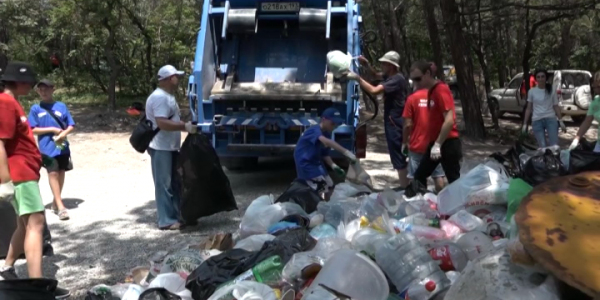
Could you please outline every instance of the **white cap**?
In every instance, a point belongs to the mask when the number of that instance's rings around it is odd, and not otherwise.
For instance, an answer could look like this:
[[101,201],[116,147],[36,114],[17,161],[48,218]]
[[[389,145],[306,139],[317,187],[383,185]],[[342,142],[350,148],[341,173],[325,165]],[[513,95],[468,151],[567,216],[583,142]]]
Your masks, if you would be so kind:
[[186,74],[184,73],[186,72],[177,70],[174,66],[170,65],[166,65],[162,67],[161,67],[158,72],[158,81],[163,80],[170,77],[174,75],[178,75],[180,76]]

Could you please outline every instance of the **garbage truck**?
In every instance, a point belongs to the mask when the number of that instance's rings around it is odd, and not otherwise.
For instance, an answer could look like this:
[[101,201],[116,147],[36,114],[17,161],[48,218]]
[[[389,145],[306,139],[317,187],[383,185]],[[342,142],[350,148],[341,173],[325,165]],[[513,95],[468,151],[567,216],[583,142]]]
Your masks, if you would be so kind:
[[[329,107],[335,107],[344,115],[345,122],[332,133],[332,138],[360,158],[365,158],[367,135],[365,123],[360,121],[359,108],[362,93],[356,81],[337,79],[328,71],[326,58],[328,51],[339,50],[353,57],[361,56],[361,34],[362,22],[359,6],[355,0],[328,1],[324,0],[204,0],[200,28],[197,39],[196,51],[187,91],[192,117],[197,123],[200,131],[209,136],[223,166],[231,170],[253,168],[261,157],[292,157],[295,145],[305,129],[313,125],[319,124],[321,112]],[[334,160],[343,158],[340,153],[332,152]],[[358,66],[355,60],[351,68],[355,71]]]

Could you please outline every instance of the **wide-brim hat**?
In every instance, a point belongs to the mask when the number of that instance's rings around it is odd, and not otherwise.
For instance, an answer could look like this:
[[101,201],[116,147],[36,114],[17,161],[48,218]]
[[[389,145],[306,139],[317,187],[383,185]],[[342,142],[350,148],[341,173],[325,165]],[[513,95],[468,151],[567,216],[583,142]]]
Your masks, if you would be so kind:
[[28,64],[24,62],[16,61],[12,61],[8,63],[0,80],[6,82],[12,82],[29,83],[33,84],[37,83],[37,77],[35,72],[32,67]]
[[379,59],[379,62],[383,62],[391,64],[399,68],[400,55],[396,52],[394,51],[390,51],[386,53]]

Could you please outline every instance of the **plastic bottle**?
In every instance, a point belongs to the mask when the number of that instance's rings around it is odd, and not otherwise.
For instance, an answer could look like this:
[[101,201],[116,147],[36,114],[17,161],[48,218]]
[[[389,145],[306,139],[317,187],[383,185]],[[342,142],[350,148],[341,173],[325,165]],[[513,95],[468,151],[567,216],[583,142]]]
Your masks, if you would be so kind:
[[444,271],[462,271],[469,261],[466,254],[461,249],[459,246],[453,243],[445,243],[447,244],[438,245],[429,250],[429,253],[434,260],[439,262],[440,268]]
[[437,228],[426,226],[415,225],[409,224],[401,224],[396,221],[394,225],[395,229],[400,232],[409,232],[420,238],[423,238],[431,240],[446,240],[447,238],[445,231]]
[[465,210],[460,210],[449,218],[448,221],[452,222],[458,226],[463,232],[467,232],[475,230],[478,227],[484,224],[483,220],[471,214]]
[[425,213],[418,213],[411,215],[397,221],[394,223],[401,224],[409,224],[423,226],[427,226],[439,228],[440,226],[440,222],[439,218],[428,219]]
[[469,260],[473,260],[490,252],[494,247],[491,238],[485,234],[479,231],[473,231],[464,234],[458,239],[456,243],[463,251],[467,256]]
[[399,291],[405,291],[413,282],[420,282],[424,279],[437,273],[443,274],[434,280],[438,289],[433,292],[436,293],[449,285],[449,281],[439,267],[438,263],[434,261],[429,254],[419,243],[417,238],[414,234],[407,232],[402,232],[386,241],[377,251],[375,256],[377,263],[386,274]]
[[433,281],[427,281],[423,284],[417,284],[411,285],[408,289],[406,293],[405,299],[408,300],[427,300],[430,298],[431,294],[436,288],[436,283]]
[[281,280],[282,276],[282,271],[284,266],[281,261],[280,257],[276,255],[269,258],[261,262],[256,265],[251,269],[241,274],[234,279],[231,283],[243,281],[255,281],[269,285],[270,284],[277,283]]

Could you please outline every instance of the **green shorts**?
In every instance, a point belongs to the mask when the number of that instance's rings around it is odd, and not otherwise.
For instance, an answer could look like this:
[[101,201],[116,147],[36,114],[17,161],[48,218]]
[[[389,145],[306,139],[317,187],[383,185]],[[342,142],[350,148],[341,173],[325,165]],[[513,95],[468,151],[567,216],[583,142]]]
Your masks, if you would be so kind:
[[36,181],[23,181],[25,182],[14,183],[15,187],[15,194],[12,203],[18,216],[21,216],[44,211],[44,208],[38,182]]

